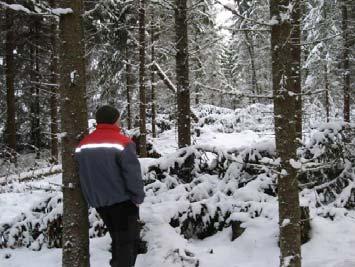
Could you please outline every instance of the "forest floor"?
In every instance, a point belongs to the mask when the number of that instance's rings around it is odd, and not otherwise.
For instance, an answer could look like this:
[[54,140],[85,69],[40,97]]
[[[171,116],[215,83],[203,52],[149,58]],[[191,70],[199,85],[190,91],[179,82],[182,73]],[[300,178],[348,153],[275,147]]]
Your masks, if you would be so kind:
[[[148,241],[148,253],[137,257],[136,267],[194,267],[198,258],[200,267],[276,267],[279,263],[277,198],[271,198],[267,200],[268,217],[257,217],[244,223],[246,230],[241,236],[232,242],[230,227],[202,240],[193,239],[187,240],[180,235],[178,230],[169,225],[169,221],[173,214],[187,203],[187,199],[179,197],[182,193],[180,186],[172,190],[163,191],[158,197],[148,194],[145,202],[140,209],[141,218],[146,224],[143,238]],[[327,219],[316,215],[315,209],[311,209],[311,240],[302,246],[302,257],[303,267],[355,267],[355,212],[349,210],[349,216],[341,216],[334,220]],[[0,193],[0,225],[11,221],[20,214],[28,212],[34,205],[48,196],[48,192],[34,189],[50,182],[55,183],[61,183],[61,175],[54,175],[38,181],[15,183],[12,192]],[[6,249],[0,249],[0,266],[15,267],[61,267],[61,249],[48,249],[44,247],[39,251],[33,251],[28,248]],[[228,133],[205,127],[200,136],[195,141],[199,144],[215,145],[219,147],[229,148],[245,146],[261,142],[265,144],[272,142],[273,137],[269,131],[260,132],[250,130]],[[92,267],[109,266],[108,262],[110,258],[110,238],[108,234],[103,237],[92,238],[90,245]],[[153,141],[155,149],[164,154],[168,154],[176,150],[176,135],[174,129],[165,132]],[[143,169],[155,159],[141,159]],[[245,198],[253,198],[253,190],[239,193],[245,194]],[[32,190],[20,190],[28,185],[32,186]],[[214,179],[210,176],[204,179]]]

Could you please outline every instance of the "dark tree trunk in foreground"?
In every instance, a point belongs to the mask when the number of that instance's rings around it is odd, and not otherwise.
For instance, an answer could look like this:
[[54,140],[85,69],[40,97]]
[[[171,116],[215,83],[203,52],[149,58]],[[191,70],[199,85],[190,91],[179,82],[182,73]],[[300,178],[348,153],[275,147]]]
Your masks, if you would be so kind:
[[63,183],[63,197],[64,201],[63,212],[63,267],[70,267],[77,266],[86,267],[90,266],[89,259],[88,211],[88,207],[83,198],[79,185],[79,176],[77,170],[76,162],[74,158],[74,152],[81,136],[87,132],[87,110],[85,94],[86,87],[85,74],[85,58],[83,21],[83,4],[82,0],[63,0],[60,7],[67,8],[71,8],[73,13],[62,15],[60,19],[60,95],[62,131],[64,134],[62,145]]
[[343,86],[344,102],[343,107],[344,121],[346,122],[350,122],[350,72],[349,55],[351,47],[351,41],[349,37],[349,25],[348,6],[350,6],[350,1],[344,0],[343,0],[341,4],[342,18],[343,43],[344,42],[342,61],[343,63],[343,76],[344,82]]
[[178,144],[179,148],[191,145],[191,138],[190,127],[191,123],[190,112],[190,101],[189,78],[189,66],[188,43],[187,11],[187,0],[175,0],[176,5],[175,8],[175,19],[176,41],[176,69],[177,91],[177,97],[178,131]]
[[139,104],[140,110],[140,134],[139,149],[139,153],[141,157],[147,157],[146,142],[146,99],[145,76],[145,55],[146,51],[145,30],[145,0],[140,0],[139,5],[139,58],[140,62],[139,71],[139,86],[140,106]]
[[271,0],[270,5],[271,13],[271,17],[278,19],[279,23],[272,26],[271,37],[272,59],[272,70],[274,101],[275,132],[276,138],[276,148],[281,160],[281,170],[278,179],[278,196],[279,200],[280,248],[281,253],[280,266],[297,267],[301,267],[300,214],[297,173],[290,163],[290,159],[296,159],[297,137],[296,118],[296,108],[295,84],[298,84],[299,74],[299,68],[298,55],[294,54],[297,50],[294,49],[296,38],[289,39],[292,33],[292,25],[289,19],[281,21],[280,16],[281,13],[286,13],[285,7],[289,7],[292,2],[295,8],[299,10],[300,4],[299,0],[292,1],[288,0]]
[[[56,19],[52,19],[51,26],[51,49],[52,47],[51,56],[51,80],[50,78],[51,84],[52,91],[51,89],[50,104],[50,117],[51,125],[50,123],[51,135],[51,159],[53,163],[58,163],[58,137],[57,139],[58,131],[58,122],[57,124],[58,118],[58,90],[56,85],[58,82],[57,76],[58,74],[58,55],[57,40],[58,42],[57,35],[57,23]],[[51,9],[56,7],[54,0],[51,0],[50,3]]]
[[[16,123],[15,119],[16,113],[15,100],[14,77],[15,76],[14,69],[14,56],[13,52],[15,47],[14,26],[13,20],[14,16],[14,12],[10,9],[6,9],[5,13],[6,17],[6,28],[5,53],[5,61],[6,65],[5,70],[7,94],[6,95],[7,110],[6,131],[6,142],[8,147],[13,150],[12,153],[12,160],[16,159],[15,151],[16,147]],[[12,4],[12,1],[9,0],[5,2],[8,4]]]

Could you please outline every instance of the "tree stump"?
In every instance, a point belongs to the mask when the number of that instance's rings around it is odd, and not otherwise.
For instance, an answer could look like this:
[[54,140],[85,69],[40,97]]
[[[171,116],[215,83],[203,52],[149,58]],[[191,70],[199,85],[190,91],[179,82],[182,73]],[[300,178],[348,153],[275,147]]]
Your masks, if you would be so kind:
[[246,229],[241,226],[242,222],[238,221],[233,221],[231,222],[232,230],[232,237],[231,241],[233,241],[242,235],[245,230]]
[[311,229],[310,218],[310,211],[308,206],[302,206],[300,207],[301,211],[301,243],[304,244],[310,240],[310,233]]

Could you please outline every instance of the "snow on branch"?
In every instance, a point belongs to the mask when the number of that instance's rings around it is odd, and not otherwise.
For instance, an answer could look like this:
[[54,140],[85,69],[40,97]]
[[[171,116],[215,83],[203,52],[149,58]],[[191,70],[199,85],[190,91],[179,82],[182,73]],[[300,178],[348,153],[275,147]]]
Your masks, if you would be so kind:
[[234,7],[229,4],[224,4],[217,0],[216,2],[221,5],[227,10],[231,12],[231,13],[244,20],[257,24],[262,26],[266,26],[270,27],[274,25],[267,23],[260,21],[255,20],[250,18],[248,18],[240,14],[236,11]]
[[[173,83],[157,63],[154,61],[152,64],[152,69],[156,71],[157,71],[159,77],[171,91],[175,94],[177,94],[177,89],[175,85]],[[194,112],[190,110],[191,116],[195,122],[198,122],[198,118]]]
[[33,12],[22,5],[18,4],[8,4],[4,2],[0,1],[0,5],[1,5],[6,8],[16,11],[20,11],[24,12],[28,14],[32,14],[36,12]]
[[62,165],[52,165],[54,166],[34,170],[20,173],[18,174],[14,174],[1,177],[0,178],[0,185],[4,185],[10,182],[15,181],[23,181],[35,179],[39,179],[42,177],[48,176],[60,173],[62,172]]
[[177,89],[176,87],[165,73],[161,68],[155,61],[154,63],[153,61],[152,66],[157,72],[160,78],[172,92],[176,94],[177,93]]
[[72,14],[73,12],[74,11],[70,8],[54,8],[56,9],[52,9],[50,10],[52,14],[59,16],[63,15]]
[[10,9],[14,11],[24,12],[29,15],[52,16],[50,15],[58,16],[65,15],[73,13],[73,10],[70,8],[60,8],[50,9],[46,9],[47,13],[41,13],[33,11],[32,11],[24,6],[19,4],[8,4],[2,1],[0,1],[0,6],[2,6],[8,9]]
[[[212,87],[208,86],[205,85],[198,82],[195,84],[197,84],[209,90],[215,91],[225,95],[238,96],[238,97],[253,98],[271,99],[273,99],[273,96],[271,95],[259,95],[245,94],[235,89],[234,89],[231,91],[227,91]],[[230,87],[232,86],[227,86]]]

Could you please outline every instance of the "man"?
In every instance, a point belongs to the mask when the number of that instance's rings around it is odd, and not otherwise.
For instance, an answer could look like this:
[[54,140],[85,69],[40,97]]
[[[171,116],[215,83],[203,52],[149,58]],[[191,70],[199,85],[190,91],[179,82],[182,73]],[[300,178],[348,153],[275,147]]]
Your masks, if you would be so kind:
[[140,164],[137,158],[135,146],[131,139],[120,133],[119,114],[118,110],[110,106],[103,106],[96,111],[96,119],[97,125],[96,130],[84,138],[77,147],[75,152],[79,167],[80,181],[83,194],[88,204],[96,209],[102,218],[109,231],[112,241],[112,258],[110,262],[111,266],[116,267],[130,267],[134,266],[137,254],[137,242],[139,239],[139,227],[138,223],[139,215],[139,206],[144,200],[143,180],[142,180]]

